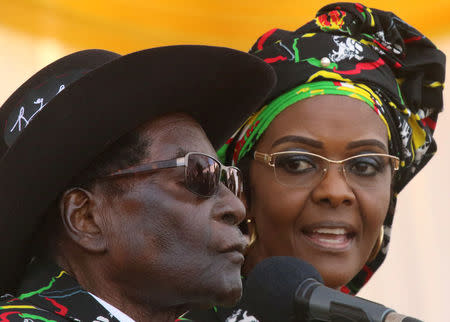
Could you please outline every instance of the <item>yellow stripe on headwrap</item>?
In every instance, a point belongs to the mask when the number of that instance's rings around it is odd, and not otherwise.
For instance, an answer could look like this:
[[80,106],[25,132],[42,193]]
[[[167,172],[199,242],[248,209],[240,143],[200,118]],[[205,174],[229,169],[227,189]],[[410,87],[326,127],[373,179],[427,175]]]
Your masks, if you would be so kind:
[[[343,82],[339,82],[327,80],[318,82],[306,83],[294,88],[275,99],[263,108],[257,113],[248,118],[247,122],[240,128],[239,137],[235,137],[219,149],[217,153],[220,159],[225,162],[230,160],[225,160],[228,148],[233,140],[235,143],[232,164],[235,164],[250,151],[277,115],[293,104],[304,99],[320,95],[341,95],[348,96],[361,101],[370,106],[379,116],[385,125],[388,133],[389,141],[391,138],[391,132],[384,116],[378,108],[382,103],[381,99],[367,86],[359,83]],[[316,74],[323,73],[328,73],[330,72],[322,71]],[[338,74],[330,73],[340,77]]]
[[414,145],[415,150],[416,150],[425,144],[426,140],[426,132],[420,126],[418,123],[416,115],[415,116],[414,114],[409,117],[408,122],[412,130],[412,141]]
[[436,81],[434,82],[433,82],[430,84],[426,84],[425,87],[434,88],[440,87],[444,87],[444,84],[440,82]]
[[375,26],[375,23],[371,8],[367,8],[366,6],[366,11],[369,13],[370,17],[370,25],[371,27]]
[[312,37],[317,33],[306,33],[302,35],[301,38],[307,38]]
[[340,74],[328,71],[322,70],[321,70],[310,76],[306,82],[304,83],[310,83],[314,80],[319,77],[321,77],[332,80],[336,80],[344,82],[351,82],[351,80],[349,79],[343,78]]

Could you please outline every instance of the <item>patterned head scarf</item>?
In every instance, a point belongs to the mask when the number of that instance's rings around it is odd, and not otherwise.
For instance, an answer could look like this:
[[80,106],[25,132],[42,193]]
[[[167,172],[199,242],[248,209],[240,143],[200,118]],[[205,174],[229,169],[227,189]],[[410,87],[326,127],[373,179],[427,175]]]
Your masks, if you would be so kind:
[[396,201],[396,196],[433,156],[436,150],[433,134],[436,125],[438,113],[442,111],[443,101],[442,95],[445,72],[445,55],[425,36],[392,13],[370,8],[354,3],[335,3],[323,7],[317,14],[315,19],[293,32],[277,29],[273,29],[262,35],[249,52],[267,61],[275,70],[278,78],[278,83],[265,105],[247,120],[234,135],[217,153],[226,164],[236,164],[251,151],[273,119],[286,108],[296,102],[309,97],[326,94],[345,95],[366,102],[379,116],[387,128],[390,154],[397,156],[401,159],[401,167],[393,183],[393,194],[390,207],[384,223],[384,235],[383,244],[375,259],[367,263],[364,267],[342,291],[355,295],[383,262],[387,253]]

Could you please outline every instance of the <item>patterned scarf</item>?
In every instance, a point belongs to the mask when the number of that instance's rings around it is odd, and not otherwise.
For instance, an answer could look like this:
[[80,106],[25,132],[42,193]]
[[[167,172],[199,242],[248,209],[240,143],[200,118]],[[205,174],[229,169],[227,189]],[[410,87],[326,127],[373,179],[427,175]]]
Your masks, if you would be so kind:
[[[384,110],[381,98],[368,87],[363,84],[358,84],[334,81],[319,81],[321,82],[306,83],[294,88],[275,99],[250,117],[244,124],[239,131],[241,135],[235,144],[234,153],[231,162],[234,166],[251,150],[275,117],[280,113],[293,104],[306,98],[313,97],[319,95],[342,95],[354,98],[366,103],[377,113],[387,128],[389,141],[391,144],[391,133],[387,122],[383,114]],[[221,147],[217,152],[220,159],[225,160],[231,140],[228,143]]]
[[426,37],[392,13],[366,7],[360,4],[346,3],[334,3],[319,10],[315,19],[293,32],[279,29],[273,29],[262,35],[249,51],[269,63],[277,73],[278,83],[265,106],[247,120],[218,152],[220,158],[227,164],[236,164],[250,152],[273,119],[287,107],[298,101],[311,96],[327,94],[347,95],[366,102],[380,117],[388,129],[389,153],[400,158],[401,166],[393,184],[393,194],[390,207],[384,223],[384,236],[382,248],[374,260],[368,263],[342,291],[356,294],[383,262],[387,254],[397,195],[434,155],[436,146],[433,135],[438,115],[442,110],[443,102],[442,93],[445,74],[445,55]]

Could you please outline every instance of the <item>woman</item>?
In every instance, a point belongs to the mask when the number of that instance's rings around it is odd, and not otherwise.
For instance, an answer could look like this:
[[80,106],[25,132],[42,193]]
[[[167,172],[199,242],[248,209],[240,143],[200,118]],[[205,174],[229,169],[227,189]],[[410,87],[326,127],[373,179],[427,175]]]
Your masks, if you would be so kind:
[[[442,93],[445,69],[445,56],[423,35],[391,13],[369,8],[359,4],[340,3],[326,6],[319,11],[315,19],[294,32],[273,29],[259,38],[250,52],[272,65],[278,75],[278,84],[265,106],[248,120],[217,154],[228,164],[239,165],[245,176],[245,194],[247,213],[246,231],[251,239],[243,269],[244,277],[259,262],[268,257],[282,255],[293,256],[308,261],[320,272],[326,285],[355,295],[384,261],[388,248],[397,195],[430,159],[436,150],[433,134],[438,114],[442,108]],[[217,309],[216,318],[224,321],[231,310]],[[240,317],[233,315],[233,321],[240,321]]]

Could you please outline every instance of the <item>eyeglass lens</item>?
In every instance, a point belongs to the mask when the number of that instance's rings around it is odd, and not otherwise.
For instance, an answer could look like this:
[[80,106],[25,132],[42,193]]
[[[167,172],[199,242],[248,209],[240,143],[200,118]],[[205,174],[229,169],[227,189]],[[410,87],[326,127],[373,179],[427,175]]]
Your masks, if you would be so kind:
[[[329,161],[319,156],[299,153],[284,153],[275,156],[274,165],[275,175],[278,181],[283,184],[288,185],[307,187],[313,186],[319,183],[329,169]],[[338,163],[337,167],[342,167],[342,171],[347,183],[353,187],[361,187],[366,188],[377,187],[384,184],[390,180],[393,172],[390,156],[374,155],[369,156],[355,156],[345,161],[342,165]]]
[[191,191],[199,195],[207,197],[214,195],[217,191],[219,186],[219,182],[223,182],[235,195],[239,195],[240,191],[241,182],[239,170],[231,167],[226,167],[225,166],[221,174],[221,164],[214,159],[206,155],[193,153],[188,156],[188,160],[186,168],[186,185]]

